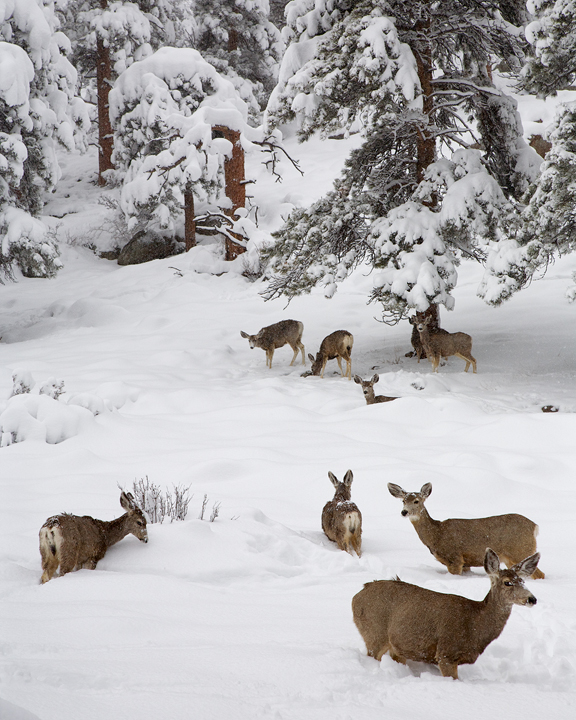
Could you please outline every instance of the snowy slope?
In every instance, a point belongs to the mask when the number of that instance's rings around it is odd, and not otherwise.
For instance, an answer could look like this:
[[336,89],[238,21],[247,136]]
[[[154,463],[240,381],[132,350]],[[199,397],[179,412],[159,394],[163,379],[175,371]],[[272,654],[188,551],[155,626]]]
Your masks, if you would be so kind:
[[[576,258],[566,258],[499,310],[490,309],[475,297],[480,268],[463,265],[454,312],[442,315],[444,328],[471,333],[479,373],[463,374],[463,361],[452,357],[433,378],[428,363],[403,356],[410,348],[408,322],[393,328],[374,322],[379,308],[365,305],[372,277],[359,270],[329,302],[319,293],[293,300],[264,303],[258,293],[262,286],[224,269],[209,245],[182,256],[134,267],[118,267],[73,244],[63,250],[64,269],[55,280],[23,280],[0,287],[0,422],[27,439],[0,448],[0,717],[4,720],[70,718],[269,719],[481,718],[504,711],[508,717],[572,718],[576,689],[575,552],[576,309],[564,299]],[[460,668],[460,683],[441,677],[436,667],[371,660],[351,619],[350,600],[365,582],[398,574],[406,581],[480,600],[490,582],[480,567],[462,577],[450,576],[421,543],[385,486],[390,480],[411,491],[430,481],[435,489],[426,506],[436,519],[519,512],[539,523],[544,581],[527,581],[539,602],[534,609],[515,607],[503,633],[473,665]],[[130,491],[134,480],[146,477],[160,486],[190,485],[193,496],[187,521],[149,526],[150,543],[143,545],[131,536],[112,548],[94,571],[83,570],[41,585],[37,533],[45,518],[63,511],[109,519],[120,515],[118,484]],[[303,321],[306,351],[315,353],[324,335],[341,327],[354,333],[353,373],[381,375],[376,391],[402,398],[384,405],[366,406],[358,386],[339,377],[336,364],[330,362],[324,379],[300,377],[302,365],[289,366],[290,349],[277,350],[269,371],[262,350],[252,350],[240,335],[289,316]],[[274,228],[292,203],[312,201],[328,187],[349,147],[334,141],[290,150],[302,158],[306,176],[288,171],[283,185],[258,183],[263,228]],[[341,478],[349,467],[355,472],[352,496],[363,512],[363,555],[360,560],[337,550],[320,531],[321,508],[332,495],[328,469]],[[62,216],[61,236],[73,237],[100,223],[96,188],[87,181],[95,171],[93,156],[67,159],[66,177],[48,211]],[[36,385],[29,397],[10,401],[13,371],[31,374]],[[58,401],[36,395],[48,379],[64,380],[66,392]],[[197,519],[205,493],[209,508],[221,503],[216,522]],[[549,403],[561,408],[555,415],[540,412]]]

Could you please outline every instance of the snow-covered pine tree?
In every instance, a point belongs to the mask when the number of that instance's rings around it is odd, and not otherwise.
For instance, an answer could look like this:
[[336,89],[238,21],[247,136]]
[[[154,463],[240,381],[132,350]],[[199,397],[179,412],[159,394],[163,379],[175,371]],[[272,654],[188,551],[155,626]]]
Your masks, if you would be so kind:
[[[540,177],[527,194],[529,201],[523,216],[523,225],[520,237],[521,249],[511,257],[504,255],[496,258],[501,271],[508,272],[508,263],[520,277],[544,270],[555,257],[576,251],[576,103],[572,102],[560,106],[552,127],[547,130],[547,138],[552,144],[541,167]],[[534,17],[525,32],[532,46],[534,55],[530,60],[522,77],[522,87],[543,96],[555,95],[558,90],[573,85],[576,75],[576,6],[567,0],[533,0],[527,4]]]
[[60,172],[55,150],[58,143],[72,150],[77,142],[83,143],[83,132],[87,129],[88,119],[84,103],[75,96],[76,71],[65,56],[70,47],[66,37],[59,31],[52,0],[0,0],[0,90],[0,268],[4,275],[11,276],[13,266],[17,266],[26,277],[51,277],[60,266],[57,249],[47,235],[47,227],[36,217],[42,208],[44,193],[51,190],[59,178]]
[[[354,267],[365,261],[377,271],[371,299],[381,303],[385,320],[398,321],[412,308],[422,312],[439,303],[452,308],[457,263],[462,256],[485,260],[502,244],[516,244],[517,201],[536,175],[540,159],[524,141],[515,102],[494,85],[491,74],[495,63],[510,72],[519,72],[524,57],[520,25],[526,16],[519,1],[477,3],[472,0],[358,0],[294,0],[287,8],[289,44],[280,73],[280,81],[268,105],[268,121],[273,124],[296,122],[302,140],[315,133],[330,137],[360,131],[365,142],[348,157],[343,173],[328,196],[307,209],[296,209],[264,255],[274,276],[264,295],[269,298],[283,294],[289,297],[323,284],[329,296]],[[494,292],[494,281],[487,275],[481,289],[489,302],[500,302],[515,286],[515,279],[495,281],[501,294]]]
[[194,45],[208,62],[214,65],[220,74],[228,78],[248,105],[253,118],[258,117],[277,81],[279,63],[284,47],[279,30],[269,19],[269,0],[195,0],[195,15],[198,25],[197,40]]
[[230,81],[222,77],[196,50],[183,48],[162,48],[152,55],[132,65],[121,74],[110,94],[111,116],[115,132],[114,161],[123,180],[120,205],[128,219],[130,230],[153,230],[167,238],[183,237],[184,216],[187,205],[186,197],[190,196],[197,213],[208,211],[218,212],[228,207],[229,201],[222,195],[224,158],[231,153],[231,142],[214,134],[213,128],[222,126],[239,133],[242,147],[249,150],[252,141],[263,141],[263,131],[250,128],[247,122],[247,108]]
[[71,40],[73,61],[79,73],[82,90],[85,97],[98,106],[99,182],[105,184],[105,172],[112,169],[112,132],[109,120],[108,93],[116,77],[132,63],[150,54],[155,50],[165,45],[176,46],[186,46],[191,43],[196,27],[192,11],[193,0],[134,0],[130,3],[119,0],[60,0],[59,9],[63,29]]
[[528,0],[527,6],[533,18],[526,28],[526,35],[534,54],[528,61],[522,75],[522,85],[527,91],[544,97],[556,94],[559,89],[572,85],[576,76],[576,7],[572,0]]

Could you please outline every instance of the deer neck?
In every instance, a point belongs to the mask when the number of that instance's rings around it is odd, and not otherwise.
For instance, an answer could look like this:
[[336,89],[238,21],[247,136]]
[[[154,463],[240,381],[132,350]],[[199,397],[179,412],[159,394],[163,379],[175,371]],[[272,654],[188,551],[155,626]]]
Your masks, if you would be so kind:
[[336,491],[335,496],[334,494],[333,502],[338,503],[344,503],[350,501],[351,497],[351,493],[349,489],[341,490]]
[[436,544],[436,541],[440,532],[441,522],[436,520],[432,519],[425,508],[422,508],[422,510],[417,518],[409,517],[420,539],[428,548],[432,550]]
[[511,604],[503,604],[497,593],[491,588],[484,600],[479,602],[479,611],[474,626],[476,640],[481,653],[486,646],[500,635],[510,616],[512,608]]
[[106,546],[109,547],[115,544],[124,538],[128,533],[127,525],[128,513],[125,514],[109,522],[102,521],[102,527],[104,534]]

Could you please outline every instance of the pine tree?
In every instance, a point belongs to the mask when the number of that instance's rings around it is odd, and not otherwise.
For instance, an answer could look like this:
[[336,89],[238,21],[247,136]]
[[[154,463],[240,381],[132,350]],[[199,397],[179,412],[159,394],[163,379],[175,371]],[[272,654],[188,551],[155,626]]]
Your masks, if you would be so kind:
[[257,117],[265,106],[269,96],[276,83],[283,46],[279,30],[269,19],[269,0],[195,0],[195,17],[198,24],[197,39],[194,45],[202,54],[205,59],[216,67],[219,73],[232,81],[240,95],[248,104],[253,117]]
[[55,148],[58,143],[70,150],[78,143],[82,145],[88,119],[84,104],[75,95],[76,71],[64,54],[70,49],[67,38],[59,31],[53,3],[49,0],[20,0],[16,3],[0,0],[0,11],[4,21],[0,28],[0,237],[1,241],[0,264],[5,275],[11,276],[13,266],[18,266],[26,277],[51,277],[60,265],[56,248],[47,235],[47,228],[36,217],[42,208],[44,194],[55,186],[60,174]]
[[162,48],[152,55],[132,65],[121,74],[110,94],[111,116],[115,132],[114,161],[122,180],[121,207],[128,218],[130,230],[153,230],[168,238],[183,237],[184,211],[189,208],[193,220],[194,210],[218,212],[229,204],[222,192],[224,156],[231,154],[230,142],[213,133],[214,127],[225,126],[240,133],[244,147],[262,136],[247,125],[247,106],[238,96],[232,84],[220,75],[196,50],[183,48]]
[[534,18],[526,27],[526,36],[532,47],[533,55],[529,60],[524,71],[521,84],[529,92],[543,96],[555,95],[558,90],[572,85],[576,76],[576,8],[571,0],[529,0],[527,5]]
[[424,0],[296,0],[288,7],[288,32],[293,40],[285,55],[280,82],[269,103],[268,119],[271,124],[296,122],[301,140],[315,133],[331,137],[360,131],[365,143],[352,152],[332,192],[310,208],[296,210],[285,226],[275,234],[276,243],[264,253],[274,277],[264,297],[291,296],[323,284],[330,295],[360,262],[378,270],[371,299],[381,303],[385,320],[398,321],[411,307],[423,312],[439,303],[451,308],[459,258],[489,259],[488,272],[480,290],[487,302],[498,303],[516,287],[517,278],[507,281],[494,276],[495,266],[489,260],[500,245],[517,244],[519,199],[536,176],[540,160],[522,138],[522,128],[514,101],[495,86],[491,74],[495,62],[508,71],[518,73],[525,54],[518,25],[527,17],[519,1],[477,3],[472,0],[446,0],[440,4]]
[[[519,236],[520,247],[511,254],[501,252],[493,258],[501,274],[515,275],[519,284],[535,273],[544,271],[555,257],[576,251],[576,103],[568,103],[560,106],[552,127],[547,129],[547,139],[551,144],[536,182],[531,185],[524,199],[527,203]],[[566,0],[534,0],[527,5],[534,15],[526,30],[526,35],[532,46],[533,56],[529,60],[521,79],[522,86],[529,91],[545,96],[555,95],[557,91],[572,84],[576,78],[576,9],[573,3]]]

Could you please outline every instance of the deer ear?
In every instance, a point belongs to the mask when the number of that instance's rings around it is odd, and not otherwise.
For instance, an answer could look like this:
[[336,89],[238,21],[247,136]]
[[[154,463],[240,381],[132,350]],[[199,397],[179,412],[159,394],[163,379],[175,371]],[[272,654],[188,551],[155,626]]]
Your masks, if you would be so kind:
[[137,508],[134,498],[132,494],[122,491],[120,498],[120,503],[123,508],[128,511],[133,510]]
[[346,486],[350,486],[352,484],[353,478],[353,474],[352,470],[348,470],[345,475],[343,481],[343,482]]
[[330,471],[328,471],[328,476],[334,486],[337,487],[338,483],[338,481],[335,475]]
[[498,555],[491,549],[487,547],[484,562],[484,569],[488,575],[498,575],[500,568],[500,561]]
[[249,336],[246,332],[242,331],[240,331],[241,336],[244,338],[248,338]]
[[427,483],[422,486],[420,493],[423,497],[425,499],[430,496],[430,495],[432,491],[432,485],[431,483]]
[[360,384],[362,383],[362,379],[358,375],[354,375],[354,379],[355,383]]
[[406,493],[400,486],[393,483],[388,483],[387,486],[389,491],[391,495],[395,497],[404,500]]
[[314,356],[310,353],[308,353],[308,357],[311,362],[313,363],[315,360]]
[[379,375],[376,373],[375,373],[372,378],[372,383],[374,384],[378,382],[379,380]]
[[537,552],[533,555],[514,565],[511,569],[515,571],[520,577],[528,577],[532,575],[536,569],[540,558],[540,553]]

